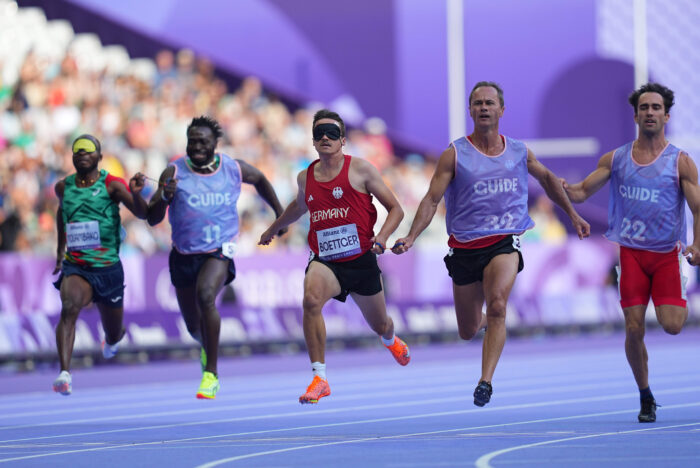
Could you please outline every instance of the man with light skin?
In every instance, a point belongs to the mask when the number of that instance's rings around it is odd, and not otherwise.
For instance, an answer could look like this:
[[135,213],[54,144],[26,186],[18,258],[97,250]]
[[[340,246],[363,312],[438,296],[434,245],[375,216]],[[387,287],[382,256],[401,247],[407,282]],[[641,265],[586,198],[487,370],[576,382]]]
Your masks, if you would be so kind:
[[[411,249],[418,236],[430,224],[441,198],[445,198],[449,253],[444,259],[453,284],[453,292],[459,335],[463,340],[471,340],[482,327],[487,326],[483,342],[481,377],[474,392],[474,405],[483,406],[489,402],[493,391],[491,382],[506,339],[505,319],[508,299],[517,274],[524,267],[520,247],[519,235],[534,225],[528,214],[528,173],[538,181],[548,196],[567,213],[579,238],[588,237],[591,227],[575,211],[556,176],[538,161],[524,143],[499,134],[499,122],[505,110],[502,88],[494,82],[482,81],[475,85],[469,97],[469,112],[475,126],[472,134],[455,140],[441,155],[426,194],[420,204],[407,236],[398,240],[392,249],[395,254],[402,254]],[[487,314],[481,314],[485,303]]]
[[[670,118],[669,112],[674,102],[674,92],[658,83],[647,83],[630,95],[629,102],[634,108],[634,119],[639,131],[637,139],[602,156],[596,169],[578,184],[563,184],[571,200],[576,203],[583,202],[610,181],[611,185],[610,195],[607,238],[620,245],[620,263],[618,269],[620,300],[625,320],[625,352],[640,392],[640,405],[639,422],[655,422],[657,405],[649,386],[648,375],[648,355],[644,342],[646,310],[650,296],[653,301],[658,321],[667,333],[674,335],[680,332],[688,316],[685,288],[685,279],[681,271],[681,255],[685,256],[691,265],[700,265],[700,198],[697,168],[687,153],[669,143],[665,136],[665,127]],[[686,246],[685,200],[693,215],[693,244]]]
[[[346,127],[338,114],[324,109],[315,113],[313,121],[313,143],[319,158],[297,175],[298,191],[295,199],[261,236],[259,244],[268,245],[279,231],[310,211],[309,245],[312,252],[304,280],[303,317],[304,334],[313,372],[313,380],[299,400],[301,404],[317,403],[320,398],[330,395],[330,388],[326,376],[325,351],[326,331],[322,311],[324,304],[333,298],[343,302],[351,295],[368,323],[400,365],[407,365],[410,359],[409,349],[405,343],[395,335],[393,321],[387,314],[380,270],[375,256],[384,253],[388,238],[398,226],[403,217],[403,211],[394,195],[384,182],[376,168],[367,161],[343,154]],[[373,196],[388,210],[388,216],[376,236],[373,230],[377,217],[376,209],[372,203]]]

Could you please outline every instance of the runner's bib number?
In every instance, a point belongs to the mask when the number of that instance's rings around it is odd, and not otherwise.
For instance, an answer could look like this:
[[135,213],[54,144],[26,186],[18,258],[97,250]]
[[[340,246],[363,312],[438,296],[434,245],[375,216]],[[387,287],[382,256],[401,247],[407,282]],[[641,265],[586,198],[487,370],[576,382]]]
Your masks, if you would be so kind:
[[325,260],[334,260],[351,256],[361,252],[361,248],[356,225],[354,224],[350,224],[317,231],[317,237],[319,252],[319,258]]
[[101,247],[101,241],[98,221],[89,221],[87,222],[82,222],[68,223],[66,226],[66,231],[67,249],[70,251],[93,249]]

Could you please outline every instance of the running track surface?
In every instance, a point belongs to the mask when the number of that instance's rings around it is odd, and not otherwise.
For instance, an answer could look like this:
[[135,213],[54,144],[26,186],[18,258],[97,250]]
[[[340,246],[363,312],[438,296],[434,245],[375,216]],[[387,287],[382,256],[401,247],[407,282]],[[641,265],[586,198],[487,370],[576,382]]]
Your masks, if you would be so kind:
[[389,467],[516,466],[580,467],[700,466],[700,329],[687,329],[675,337],[656,331],[646,333],[652,389],[659,404],[656,424],[639,424],[636,419],[639,408],[638,393],[623,352],[624,336],[619,334],[508,340],[493,382],[494,394],[490,403],[481,409],[473,405],[472,393],[480,373],[481,342],[412,347],[412,363],[400,368],[378,342],[376,348],[328,353],[326,359],[332,394],[315,405],[299,405],[297,399],[312,378],[306,355],[249,357],[223,360],[219,365],[222,387],[215,401],[195,400],[200,374],[198,362],[161,362],[142,365],[105,365],[73,372],[73,395],[64,397],[49,390],[57,371],[0,375],[0,466],[139,467]]

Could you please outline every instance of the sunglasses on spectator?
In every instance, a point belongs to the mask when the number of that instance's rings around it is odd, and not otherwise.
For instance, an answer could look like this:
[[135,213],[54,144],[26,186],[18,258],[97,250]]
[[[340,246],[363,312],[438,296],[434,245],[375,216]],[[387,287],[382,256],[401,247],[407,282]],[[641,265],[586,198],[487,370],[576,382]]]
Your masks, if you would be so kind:
[[327,123],[317,125],[313,129],[313,140],[317,141],[321,140],[325,134],[330,140],[337,140],[341,138],[341,131],[339,127],[335,124]]

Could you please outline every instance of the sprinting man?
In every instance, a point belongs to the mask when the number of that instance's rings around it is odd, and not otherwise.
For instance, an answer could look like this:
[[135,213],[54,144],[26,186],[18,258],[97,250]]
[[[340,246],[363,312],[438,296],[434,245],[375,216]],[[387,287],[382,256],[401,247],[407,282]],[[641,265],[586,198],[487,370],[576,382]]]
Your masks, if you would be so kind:
[[[674,103],[674,92],[658,83],[648,83],[633,92],[628,100],[634,109],[634,119],[640,131],[637,139],[603,155],[599,161],[597,168],[578,184],[564,184],[571,201],[581,203],[599,190],[609,179],[611,184],[609,201],[607,238],[620,245],[620,260],[618,271],[620,302],[624,314],[626,335],[625,352],[640,393],[640,405],[639,422],[655,422],[657,403],[650,389],[648,378],[648,353],[644,342],[645,328],[645,315],[650,296],[654,304],[658,321],[666,332],[673,335],[680,333],[688,315],[684,277],[681,271],[681,255],[685,255],[692,266],[700,264],[700,202],[697,167],[687,153],[668,142],[665,136],[665,127],[670,117],[669,112]],[[693,214],[693,243],[685,247],[686,235],[685,200]]]
[[[482,372],[474,393],[474,405],[483,406],[489,402],[492,394],[492,379],[506,339],[505,319],[508,299],[517,274],[524,267],[518,235],[535,225],[528,215],[528,173],[535,177],[550,198],[566,212],[580,238],[589,236],[590,226],[575,211],[555,175],[538,161],[524,143],[499,134],[499,122],[505,109],[502,89],[494,82],[481,81],[475,85],[469,96],[469,111],[475,127],[471,135],[455,140],[441,155],[426,194],[420,204],[407,236],[398,240],[392,250],[397,254],[402,254],[411,248],[419,234],[430,224],[441,198],[445,198],[449,252],[444,260],[453,284],[453,292],[459,335],[463,340],[471,340],[482,327],[487,326],[483,341]],[[481,314],[485,302],[486,314]]]
[[53,383],[53,390],[63,395],[72,394],[72,377],[70,373],[70,364],[75,338],[76,321],[81,310],[93,301],[97,305],[105,335],[102,345],[103,356],[108,359],[112,358],[118,350],[118,344],[125,334],[123,322],[124,272],[119,256],[122,229],[119,208],[121,202],[138,218],[145,219],[147,206],[140,194],[145,182],[144,176],[138,173],[131,178],[128,187],[124,180],[97,168],[102,158],[100,142],[94,136],[85,134],[75,139],[72,146],[73,162],[76,172],[57,182],[54,189],[59,201],[56,219],[58,237],[56,266],[53,272],[60,275],[54,286],[59,289],[62,306],[60,319],[56,328],[56,341],[61,370],[59,375]]
[[[410,360],[409,350],[406,344],[394,334],[394,323],[387,313],[380,271],[376,256],[384,253],[388,238],[403,218],[403,210],[375,167],[366,161],[343,154],[345,135],[345,125],[339,114],[324,109],[317,112],[313,119],[313,143],[319,158],[297,175],[298,191],[296,198],[261,236],[259,244],[268,245],[276,233],[298,219],[306,212],[310,211],[310,227],[308,238],[311,254],[304,281],[303,316],[303,329],[313,373],[312,382],[299,398],[300,404],[317,403],[320,398],[330,395],[330,388],[326,376],[325,351],[326,331],[322,311],[323,305],[332,298],[344,302],[349,294],[359,307],[366,321],[401,365],[407,365]],[[378,214],[372,202],[373,195],[388,210],[387,218],[377,234],[373,231]]]
[[258,194],[275,210],[276,217],[282,213],[282,207],[272,186],[263,173],[246,162],[215,151],[218,141],[224,135],[220,125],[213,118],[202,116],[193,119],[187,129],[187,154],[175,160],[161,173],[158,187],[149,204],[147,218],[150,225],[155,225],[162,221],[167,209],[172,230],[172,248],[169,259],[170,274],[180,309],[189,333],[201,346],[202,379],[196,395],[198,399],[214,399],[220,387],[217,370],[220,324],[220,316],[216,306],[216,297],[225,285],[233,281],[236,274],[234,260],[235,240],[240,232],[237,205],[242,183],[253,184]]

